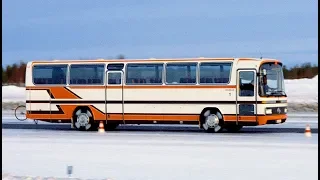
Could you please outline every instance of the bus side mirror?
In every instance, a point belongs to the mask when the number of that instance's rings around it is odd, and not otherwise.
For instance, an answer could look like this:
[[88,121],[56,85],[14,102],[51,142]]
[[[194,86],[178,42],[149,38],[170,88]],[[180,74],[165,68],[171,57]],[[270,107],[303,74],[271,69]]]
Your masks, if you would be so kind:
[[266,69],[262,69],[264,70],[260,71],[261,72],[256,74],[259,76],[266,76],[267,74]]
[[264,76],[267,75],[266,69],[263,69],[262,73]]

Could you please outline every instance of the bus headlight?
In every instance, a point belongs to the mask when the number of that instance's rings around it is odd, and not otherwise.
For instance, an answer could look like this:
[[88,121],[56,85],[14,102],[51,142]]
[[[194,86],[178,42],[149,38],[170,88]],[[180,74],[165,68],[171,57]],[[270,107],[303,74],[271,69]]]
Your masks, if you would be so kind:
[[270,109],[266,108],[265,110],[265,114],[272,114],[272,109]]

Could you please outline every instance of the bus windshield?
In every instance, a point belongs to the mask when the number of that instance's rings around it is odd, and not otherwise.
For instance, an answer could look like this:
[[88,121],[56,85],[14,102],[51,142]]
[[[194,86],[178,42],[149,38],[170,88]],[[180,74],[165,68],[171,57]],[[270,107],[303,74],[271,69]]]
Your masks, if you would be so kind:
[[259,82],[260,96],[285,96],[284,76],[283,75],[282,65],[281,64],[277,64],[273,62],[271,63],[266,63],[262,65],[261,64],[260,71],[261,72],[265,71],[266,74],[262,74],[260,77]]

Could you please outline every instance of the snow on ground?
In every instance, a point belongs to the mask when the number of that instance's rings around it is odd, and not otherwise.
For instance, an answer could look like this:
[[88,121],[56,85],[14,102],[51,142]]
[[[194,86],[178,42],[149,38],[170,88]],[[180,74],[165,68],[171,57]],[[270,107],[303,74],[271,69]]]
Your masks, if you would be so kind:
[[[285,90],[288,96],[289,110],[294,111],[318,111],[318,75],[311,79],[301,79],[289,80],[285,80]],[[17,104],[22,104],[25,100],[25,87],[7,86],[2,86],[2,102],[3,108],[8,109],[16,107]]]
[[2,131],[2,172],[19,176],[66,177],[66,169],[69,164],[74,168],[73,177],[84,178],[108,178],[116,180],[127,179],[224,179],[274,179],[316,179],[318,172],[318,136],[314,135],[310,138],[306,138],[303,133],[284,133],[280,135],[275,133],[248,134],[244,135],[240,134],[170,134],[162,133],[110,132],[103,134],[92,132],[87,133],[70,131],[56,132],[41,130],[11,130]]

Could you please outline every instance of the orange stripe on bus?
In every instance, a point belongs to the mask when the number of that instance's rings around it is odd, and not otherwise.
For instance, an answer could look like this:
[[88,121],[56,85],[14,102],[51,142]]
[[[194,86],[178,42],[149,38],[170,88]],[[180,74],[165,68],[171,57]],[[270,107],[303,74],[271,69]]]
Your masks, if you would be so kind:
[[[252,122],[256,121],[256,116],[238,116],[240,122],[241,121]],[[224,115],[223,118],[224,116],[224,121],[235,121],[237,120],[237,116],[235,115]]]
[[257,59],[251,58],[239,58],[239,61],[247,61],[248,60],[249,61],[253,61]]
[[27,114],[27,116],[26,117],[30,119],[45,119],[60,120],[71,119],[71,117],[69,117],[65,114]]
[[[78,106],[76,105],[59,105],[65,114],[65,119],[69,119],[72,118],[74,112],[77,107],[79,107],[79,104]],[[102,120],[106,118],[106,115],[98,110],[92,106],[87,106],[91,111],[94,118],[95,119]],[[54,115],[56,114],[52,114],[52,117],[56,116]]]
[[281,115],[272,115],[262,116],[258,116],[258,123],[259,125],[263,125],[267,123],[268,120],[276,120],[287,119],[287,115],[283,114]]
[[[268,120],[273,120],[286,119],[287,117],[287,115],[283,114],[279,115],[273,115],[257,116],[238,116],[239,120],[237,121],[242,122],[256,122],[256,117],[259,125],[261,125],[266,124]],[[236,121],[237,119],[236,115],[225,115],[224,117],[224,121]]]
[[69,86],[70,89],[106,89],[104,88],[111,89],[120,89],[123,87],[123,89],[173,89],[171,88],[178,89],[188,89],[207,88],[213,89],[218,88],[236,88],[236,85],[211,85],[213,86],[205,85],[165,85],[126,85],[125,86]]
[[90,109],[93,115],[94,119],[98,120],[102,120],[106,119],[106,117],[105,113],[101,112],[98,110],[93,106],[89,106]]
[[[152,120],[161,121],[199,121],[199,115],[151,115],[145,114],[147,115],[135,114],[124,114],[123,118],[121,114],[108,114],[106,119],[106,115],[98,111],[93,108],[90,108],[95,120],[123,120],[147,120],[154,121]],[[66,105],[65,106],[61,107],[65,113],[66,114],[27,114],[27,118],[34,119],[57,119],[57,120],[61,119],[63,120],[72,118],[72,114],[74,111],[75,107],[74,107]]]
[[[59,105],[62,110],[65,113],[63,114],[28,114],[27,112],[27,118],[32,119],[59,119],[71,119],[76,108],[80,106],[74,105]],[[89,106],[90,109],[93,115],[94,119],[97,119],[102,120],[106,118],[105,114],[99,111],[91,106]]]
[[27,86],[26,89],[27,90],[31,90],[46,89],[50,90],[51,94],[53,95],[55,99],[80,99],[77,96],[65,88],[63,87],[55,86],[57,87],[47,86],[41,86],[35,87],[31,86]]
[[[175,115],[169,114],[171,115],[161,114],[138,114],[130,113],[124,114],[124,117],[121,113],[115,114],[107,114],[107,119],[105,114],[96,109],[92,106],[89,107],[93,115],[95,120],[131,120],[136,120],[163,121],[186,121],[193,122],[191,121],[199,122],[201,116],[197,115],[178,115],[180,114]],[[55,119],[59,120],[60,119],[64,120],[67,119],[71,119],[75,109],[78,106],[72,105],[59,105],[66,114],[27,114],[27,118],[34,119]],[[263,125],[267,123],[268,120],[275,120],[286,119],[288,115],[281,114],[283,115],[279,115],[253,116],[238,116],[239,119],[238,122],[254,122],[258,121],[258,125]],[[233,122],[237,121],[237,115],[224,115],[224,121],[229,122]]]
[[[66,118],[67,119],[68,119],[72,118],[74,111],[77,107],[76,105],[59,105],[63,111]],[[54,114],[51,116],[55,116],[55,114]]]
[[107,120],[145,120],[168,121],[199,121],[199,115],[160,115],[149,115],[147,114],[143,115],[139,114],[124,114],[123,118],[122,115],[123,114],[108,114],[108,118]]
[[55,99],[79,99],[76,95],[62,87],[51,87],[50,90],[53,95]]
[[[121,89],[122,87],[125,89],[173,89],[171,88],[178,89],[195,89],[199,88],[216,89],[221,89],[236,88],[236,85],[135,85],[115,86],[93,86],[87,85],[89,86],[68,86],[68,88],[73,89],[106,89],[104,88],[111,89]],[[27,90],[46,89],[51,89],[55,91],[56,92],[55,94],[59,93],[60,92],[64,94],[65,96],[74,97],[74,95],[66,90],[62,87],[43,87],[45,86],[39,87],[31,87],[30,86],[26,87]],[[66,94],[67,92],[68,94],[68,95]]]
[[282,63],[278,60],[266,59],[265,59],[261,61],[260,64],[261,65],[264,63],[272,62],[273,63]]
[[137,62],[141,63],[141,62],[145,63],[154,62],[181,62],[200,61],[209,61],[211,60],[216,61],[223,60],[221,61],[228,60],[232,61],[236,58],[179,58],[175,59],[122,59],[124,60],[118,59],[113,59],[107,60],[101,59],[93,60],[87,59],[89,60],[67,60],[47,61],[34,61],[33,60],[32,65],[39,64],[60,64],[75,63],[79,63],[83,64],[88,63],[90,64],[95,63],[116,63],[114,62],[121,63],[132,63]]

